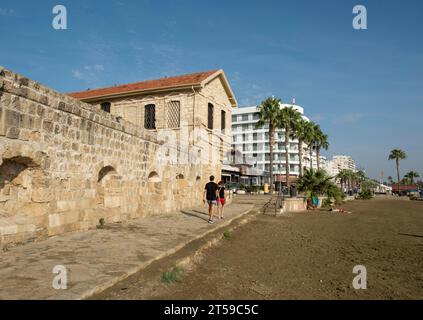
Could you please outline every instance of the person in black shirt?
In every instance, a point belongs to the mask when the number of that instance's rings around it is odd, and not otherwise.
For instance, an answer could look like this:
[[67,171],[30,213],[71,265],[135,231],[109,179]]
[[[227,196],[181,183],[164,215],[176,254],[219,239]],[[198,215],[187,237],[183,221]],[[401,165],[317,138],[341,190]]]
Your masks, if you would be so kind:
[[217,208],[217,201],[219,197],[218,190],[218,186],[214,181],[214,176],[210,176],[210,182],[208,182],[205,186],[203,200],[204,203],[206,203],[206,200],[209,206],[208,212],[209,216],[209,221],[208,221],[211,225],[213,222],[213,215],[214,217],[213,211],[213,207]]
[[219,187],[218,192],[218,197],[219,195],[218,201],[219,206],[220,204],[219,217],[220,219],[224,219],[224,215],[225,197],[225,187],[223,181],[220,181],[218,184]]

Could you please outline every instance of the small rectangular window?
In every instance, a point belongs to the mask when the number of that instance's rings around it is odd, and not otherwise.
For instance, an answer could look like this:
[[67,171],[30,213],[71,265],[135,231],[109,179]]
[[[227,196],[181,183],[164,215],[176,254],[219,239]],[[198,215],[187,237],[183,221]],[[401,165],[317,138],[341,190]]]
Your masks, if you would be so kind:
[[156,122],[155,115],[155,106],[154,104],[150,104],[145,106],[144,123],[144,127],[147,129],[156,129],[156,127],[155,120]]
[[109,113],[111,112],[111,103],[109,102],[103,102],[105,103],[101,103],[101,110],[102,110]]
[[179,128],[180,126],[180,102],[178,101],[172,101],[168,103],[167,118],[167,124],[168,128]]
[[208,129],[213,129],[213,118],[214,108],[213,104],[209,103],[208,106]]
[[226,113],[223,109],[221,112],[221,129],[222,131],[226,129]]

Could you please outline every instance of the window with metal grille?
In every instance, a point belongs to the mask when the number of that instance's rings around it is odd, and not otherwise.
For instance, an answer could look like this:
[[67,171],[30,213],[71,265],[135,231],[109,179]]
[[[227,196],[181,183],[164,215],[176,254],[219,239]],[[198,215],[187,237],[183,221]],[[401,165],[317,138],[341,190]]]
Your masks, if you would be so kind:
[[208,106],[208,127],[209,129],[213,129],[213,118],[214,108],[213,104],[209,103]]
[[111,103],[109,102],[103,102],[105,103],[101,103],[101,110],[102,110],[109,113],[111,112]]
[[226,129],[226,112],[223,110],[221,110],[221,129],[222,131]]
[[150,105],[145,105],[144,125],[144,127],[147,129],[156,129],[156,127],[155,120],[156,122],[155,115],[155,105],[153,104],[148,104]]
[[179,128],[180,126],[180,101],[172,101],[168,103],[167,120],[167,124],[168,128]]

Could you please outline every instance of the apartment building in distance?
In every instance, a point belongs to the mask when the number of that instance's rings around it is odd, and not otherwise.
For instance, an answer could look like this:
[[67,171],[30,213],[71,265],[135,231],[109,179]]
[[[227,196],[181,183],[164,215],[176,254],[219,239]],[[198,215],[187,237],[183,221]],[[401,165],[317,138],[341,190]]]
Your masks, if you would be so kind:
[[334,155],[332,159],[327,161],[326,162],[325,166],[322,167],[327,171],[328,174],[332,176],[336,176],[340,171],[345,170],[350,170],[354,172],[358,171],[357,170],[356,162],[354,160],[351,156],[343,155]]
[[[236,159],[235,162],[249,164],[254,168],[261,170],[269,177],[270,165],[270,157],[268,124],[260,128],[255,128],[259,118],[259,110],[257,106],[251,107],[241,107],[233,110],[232,117],[232,128],[233,148],[241,158]],[[285,174],[286,170],[285,158],[286,154],[285,133],[283,129],[278,129],[275,138],[273,169],[275,181],[279,181],[286,182]],[[290,180],[295,181],[298,177],[300,172],[299,149],[298,140],[294,139],[289,142],[288,150],[290,166],[289,170]],[[303,166],[308,168],[310,164],[308,145],[303,145]],[[281,104],[281,108],[293,107],[302,114],[304,119],[309,120],[304,114],[304,108],[293,103],[294,104]],[[314,152],[312,158],[314,169],[317,165],[316,156]]]

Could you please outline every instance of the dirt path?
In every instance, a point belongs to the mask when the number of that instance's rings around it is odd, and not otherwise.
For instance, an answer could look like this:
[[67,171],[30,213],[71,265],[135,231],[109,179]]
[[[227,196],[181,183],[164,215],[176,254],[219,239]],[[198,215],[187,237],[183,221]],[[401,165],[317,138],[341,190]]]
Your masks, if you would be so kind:
[[[153,266],[145,272],[133,276],[96,297],[100,299],[423,299],[423,202],[384,200],[372,200],[370,201],[356,201],[343,206],[354,213],[346,214],[323,212],[304,213],[282,218],[262,216],[234,231],[232,240],[223,239],[219,245],[206,251],[199,262],[186,271],[180,282],[163,284],[160,279],[162,272],[171,266],[171,261]],[[367,268],[368,278],[368,289],[357,291],[352,288],[353,267],[357,265],[363,265]]]

